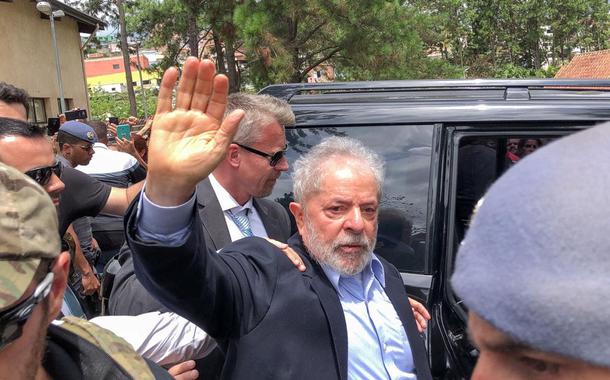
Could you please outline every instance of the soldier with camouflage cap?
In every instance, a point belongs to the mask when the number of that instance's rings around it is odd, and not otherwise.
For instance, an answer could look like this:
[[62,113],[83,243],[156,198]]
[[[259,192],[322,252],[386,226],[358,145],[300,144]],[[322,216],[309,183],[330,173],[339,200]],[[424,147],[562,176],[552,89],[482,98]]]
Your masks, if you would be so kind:
[[45,190],[29,178],[15,169],[0,163],[0,266],[0,378],[23,379],[45,378],[56,379],[96,379],[101,378],[124,379],[156,379],[171,378],[167,372],[142,360],[126,342],[106,330],[76,318],[66,318],[61,326],[50,324],[60,311],[69,267],[69,255],[61,250],[60,241],[57,232],[57,218],[55,208]]

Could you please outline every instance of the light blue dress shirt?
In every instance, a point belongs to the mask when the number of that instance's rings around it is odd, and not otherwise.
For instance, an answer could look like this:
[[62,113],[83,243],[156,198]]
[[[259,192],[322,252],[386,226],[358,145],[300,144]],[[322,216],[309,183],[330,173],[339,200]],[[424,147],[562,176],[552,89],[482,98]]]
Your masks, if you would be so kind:
[[[367,265],[361,274],[350,277],[341,275],[326,265],[322,265],[323,270],[337,291],[343,308],[348,336],[348,379],[416,379],[413,357],[406,333],[397,313],[385,292],[385,275],[383,265],[374,254],[371,263]],[[139,202],[138,217],[138,234],[141,239],[176,246],[182,245],[189,236],[192,222],[191,217],[195,202],[195,195],[184,204],[174,207],[162,207],[151,202],[143,192]]]
[[148,199],[143,188],[140,197],[136,216],[137,220],[137,236],[144,241],[156,242],[175,247],[179,246],[185,243],[190,234],[192,222],[191,216],[195,205],[196,198],[195,194],[185,203],[181,205],[172,207],[166,207],[157,205]]
[[383,265],[374,254],[371,263],[365,267],[362,273],[354,276],[342,276],[326,265],[322,265],[323,270],[337,291],[344,312],[348,336],[348,379],[416,379],[413,357],[406,333],[397,313],[385,292],[385,275]]

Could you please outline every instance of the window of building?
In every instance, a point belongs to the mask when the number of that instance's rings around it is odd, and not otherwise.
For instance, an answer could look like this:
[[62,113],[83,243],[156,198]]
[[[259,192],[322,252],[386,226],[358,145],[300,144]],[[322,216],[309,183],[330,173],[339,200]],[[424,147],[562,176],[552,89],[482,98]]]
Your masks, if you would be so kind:
[[120,69],[120,64],[114,64],[113,63],[112,68],[116,70]]
[[47,124],[47,117],[44,98],[30,98],[29,103],[29,110],[28,119],[30,122],[40,126],[43,126]]
[[143,83],[144,85],[148,85],[152,83],[151,82],[150,80],[144,80]]
[[[64,98],[65,101],[66,111],[73,109],[74,109],[74,103],[72,98]],[[61,99],[59,98],[57,98],[57,109],[61,111]]]

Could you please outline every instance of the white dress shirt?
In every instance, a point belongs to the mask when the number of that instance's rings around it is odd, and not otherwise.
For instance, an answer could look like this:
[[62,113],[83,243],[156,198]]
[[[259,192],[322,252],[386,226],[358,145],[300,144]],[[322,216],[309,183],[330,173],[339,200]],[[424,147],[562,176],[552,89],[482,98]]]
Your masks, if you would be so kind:
[[236,214],[245,209],[250,209],[247,215],[250,223],[250,227],[254,236],[262,237],[264,238],[268,237],[267,233],[259,214],[253,206],[253,202],[251,197],[242,207],[215,178],[211,173],[209,179],[223,212],[226,224],[232,241],[238,240],[244,237],[244,236],[239,228],[228,214],[229,210]]
[[201,329],[184,318],[174,313],[168,312],[163,313],[157,312],[150,312],[134,316],[104,316],[93,318],[91,322],[114,333],[127,341],[138,354],[151,360],[160,365],[176,364],[191,359],[199,359],[209,354],[216,346],[216,342]]

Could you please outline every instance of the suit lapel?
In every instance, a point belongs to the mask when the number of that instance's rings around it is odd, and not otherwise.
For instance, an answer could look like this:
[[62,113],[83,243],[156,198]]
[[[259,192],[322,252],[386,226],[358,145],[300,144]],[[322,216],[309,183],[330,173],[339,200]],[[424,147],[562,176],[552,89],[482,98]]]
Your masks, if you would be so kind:
[[342,307],[335,289],[326,276],[321,267],[310,259],[303,246],[298,234],[294,234],[288,242],[293,249],[303,258],[304,263],[307,268],[303,275],[309,278],[311,287],[317,295],[319,299],[327,319],[333,342],[336,359],[341,380],[347,380],[348,356],[348,341],[346,325],[344,314]]
[[197,194],[198,210],[204,231],[211,241],[215,250],[218,250],[232,242],[230,236],[224,217],[224,214],[208,178],[198,183],[196,192]]
[[400,277],[396,278],[396,269],[387,266],[384,262],[384,269],[386,276],[386,283],[385,292],[392,303],[405,329],[409,342],[413,356],[414,363],[416,368],[418,380],[432,379],[429,367],[427,355],[423,340],[419,333],[414,319],[412,310],[410,305]]
[[266,231],[268,236],[273,239],[280,241],[284,241],[283,235],[281,230],[276,219],[270,215],[270,211],[268,207],[262,202],[255,198],[253,198],[253,204],[257,211],[261,219]]

